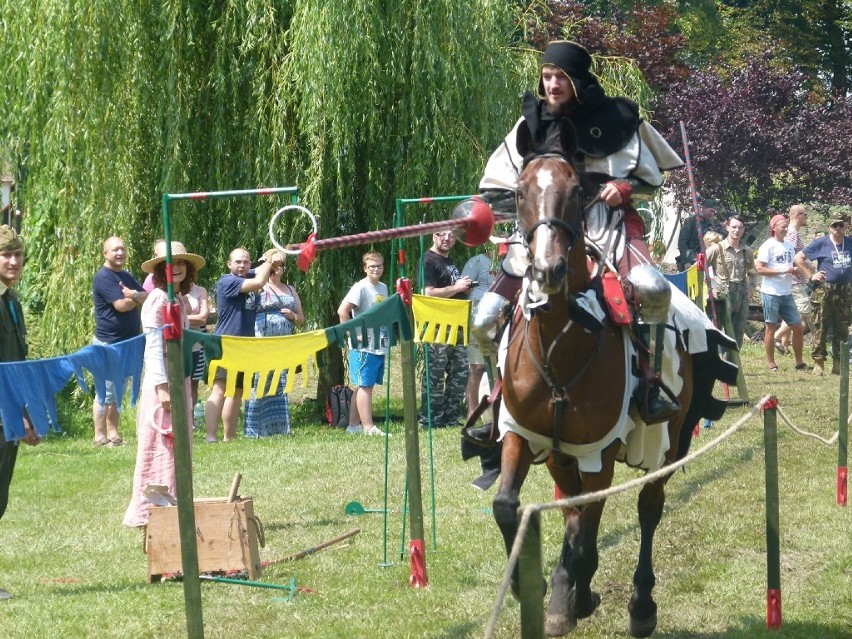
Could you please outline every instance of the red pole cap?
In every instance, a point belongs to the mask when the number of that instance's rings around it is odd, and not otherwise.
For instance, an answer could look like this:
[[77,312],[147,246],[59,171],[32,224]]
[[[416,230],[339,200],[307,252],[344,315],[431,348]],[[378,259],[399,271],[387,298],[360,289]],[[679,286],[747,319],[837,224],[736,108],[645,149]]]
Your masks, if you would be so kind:
[[455,208],[452,215],[453,219],[464,219],[467,223],[462,227],[454,231],[458,239],[464,244],[469,247],[477,246],[487,241],[491,234],[494,224],[494,214],[491,206],[480,197],[476,195],[459,203]]
[[165,340],[177,340],[181,339],[182,333],[181,305],[177,302],[171,302],[163,306],[164,336]]
[[415,539],[410,541],[410,586],[417,588],[428,587],[428,579],[426,574],[426,570],[424,546],[423,540]]
[[396,292],[399,293],[406,306],[411,306],[412,300],[412,283],[410,279],[406,278],[398,278],[396,284]]
[[298,268],[303,272],[307,272],[311,264],[314,260],[316,256],[316,248],[315,244],[316,234],[312,233],[308,237],[306,241],[300,247],[301,251],[296,260]]

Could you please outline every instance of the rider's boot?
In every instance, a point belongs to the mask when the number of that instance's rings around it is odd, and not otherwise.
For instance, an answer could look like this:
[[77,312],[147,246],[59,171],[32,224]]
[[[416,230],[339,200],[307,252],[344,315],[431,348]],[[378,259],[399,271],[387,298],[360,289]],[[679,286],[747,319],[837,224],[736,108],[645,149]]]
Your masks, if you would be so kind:
[[628,276],[633,304],[636,309],[636,328],[640,382],[634,396],[641,417],[646,424],[661,423],[680,411],[680,405],[675,396],[662,382],[663,347],[665,331],[671,299],[671,287],[663,275],[652,266],[643,264],[632,268]]
[[[480,446],[488,448],[493,447],[499,438],[499,431],[496,418],[480,426],[465,426],[462,431],[462,437],[467,441]],[[495,401],[491,408],[495,415],[500,402],[499,396]]]
[[655,325],[640,325],[638,332],[641,345],[648,355],[639,352],[640,383],[634,394],[640,417],[647,425],[665,421],[680,412],[681,406],[677,399],[662,382],[663,341],[665,328],[664,323]]

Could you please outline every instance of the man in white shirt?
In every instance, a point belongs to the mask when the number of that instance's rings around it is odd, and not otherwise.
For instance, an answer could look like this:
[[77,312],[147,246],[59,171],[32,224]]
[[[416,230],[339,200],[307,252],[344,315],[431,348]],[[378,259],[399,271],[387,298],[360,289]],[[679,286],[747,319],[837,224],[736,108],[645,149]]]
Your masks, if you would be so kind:
[[801,319],[792,294],[792,276],[799,272],[794,260],[795,248],[785,240],[788,227],[788,219],[781,214],[773,216],[770,222],[771,236],[760,247],[755,261],[758,274],[762,276],[761,293],[765,323],[764,344],[769,371],[776,371],[774,335],[783,319],[791,328],[793,348],[796,360],[795,370],[804,371],[807,367],[802,360],[803,338]]

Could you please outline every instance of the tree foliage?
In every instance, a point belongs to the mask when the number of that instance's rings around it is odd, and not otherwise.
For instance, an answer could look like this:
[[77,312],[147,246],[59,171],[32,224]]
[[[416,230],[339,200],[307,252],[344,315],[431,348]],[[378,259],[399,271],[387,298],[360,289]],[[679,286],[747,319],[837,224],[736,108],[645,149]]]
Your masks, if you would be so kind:
[[[26,296],[39,318],[31,330],[41,355],[72,351],[86,343],[94,327],[89,293],[92,275],[102,261],[100,242],[112,233],[124,236],[131,250],[130,269],[136,272],[161,231],[161,193],[295,185],[301,189],[301,202],[320,216],[322,238],[390,226],[396,198],[472,191],[486,158],[516,116],[518,52],[510,43],[518,23],[506,4],[489,0],[327,3],[314,0],[251,0],[210,3],[176,0],[154,5],[126,0],[47,0],[31,3],[3,1],[0,48],[8,69],[3,78],[2,148],[19,175],[18,205],[25,210],[24,229],[30,262],[26,272]],[[243,199],[178,202],[172,207],[173,236],[209,259],[201,281],[210,288],[223,271],[229,249],[244,244],[254,256],[269,245],[265,228],[272,213],[286,200]],[[310,322],[323,326],[334,320],[337,304],[358,274],[362,248],[321,253],[316,264],[304,278],[288,266],[288,275],[299,287]],[[303,241],[310,227],[294,217],[281,226],[280,241]],[[433,208],[428,217],[442,217],[447,212]]]
[[[759,0],[754,2],[592,3],[550,0],[544,18],[530,34],[537,47],[558,36],[576,39],[598,55],[598,60],[632,60],[638,76],[629,84],[605,83],[610,94],[619,93],[640,101],[646,118],[651,119],[673,146],[683,154],[679,122],[684,121],[689,136],[691,157],[700,192],[723,198],[725,203],[746,214],[759,215],[769,206],[784,208],[792,202],[825,199],[840,204],[849,203],[850,148],[852,125],[848,95],[851,3],[786,2],[781,0]],[[688,209],[689,189],[686,171],[676,171],[670,178],[678,202]]]

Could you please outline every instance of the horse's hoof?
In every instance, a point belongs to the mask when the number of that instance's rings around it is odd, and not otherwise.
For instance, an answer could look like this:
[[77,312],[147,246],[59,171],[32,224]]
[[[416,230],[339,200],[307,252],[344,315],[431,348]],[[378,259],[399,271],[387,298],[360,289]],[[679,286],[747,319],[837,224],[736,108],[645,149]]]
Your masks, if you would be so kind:
[[576,620],[566,615],[556,615],[546,614],[545,619],[545,636],[563,636],[569,633],[575,629],[577,625]]
[[631,636],[637,638],[645,638],[651,636],[656,627],[657,621],[656,611],[648,617],[644,619],[639,619],[632,616],[629,617],[629,624],[628,631]]
[[581,606],[577,604],[576,591],[573,587],[568,596],[568,610],[573,612],[574,619],[583,619],[591,616],[600,604],[601,598],[599,594],[595,592],[590,592],[589,602],[587,606]]

